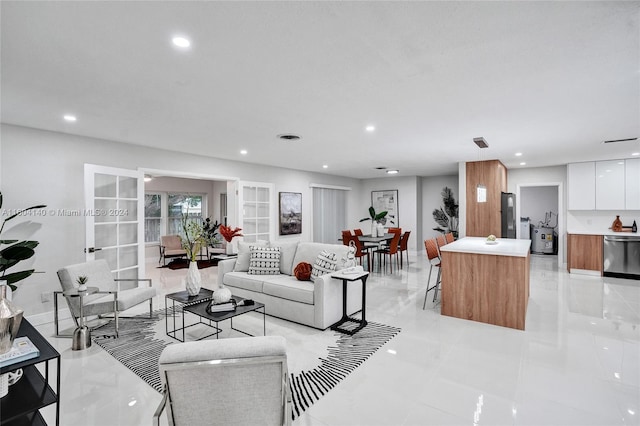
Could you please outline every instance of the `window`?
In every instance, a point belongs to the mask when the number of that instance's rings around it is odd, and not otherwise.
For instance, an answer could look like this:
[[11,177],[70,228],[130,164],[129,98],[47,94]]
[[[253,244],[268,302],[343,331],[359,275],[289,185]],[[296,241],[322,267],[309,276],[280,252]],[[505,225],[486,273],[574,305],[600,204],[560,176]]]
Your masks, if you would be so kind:
[[145,194],[145,222],[144,226],[145,236],[145,242],[159,242],[160,238],[160,234],[162,217],[162,206],[161,204],[162,194],[149,194]]
[[183,214],[187,214],[190,219],[195,220],[202,224],[204,217],[206,217],[206,197],[202,194],[196,194],[155,192],[145,194],[145,242],[150,243],[159,243],[161,235],[182,235],[182,218]]

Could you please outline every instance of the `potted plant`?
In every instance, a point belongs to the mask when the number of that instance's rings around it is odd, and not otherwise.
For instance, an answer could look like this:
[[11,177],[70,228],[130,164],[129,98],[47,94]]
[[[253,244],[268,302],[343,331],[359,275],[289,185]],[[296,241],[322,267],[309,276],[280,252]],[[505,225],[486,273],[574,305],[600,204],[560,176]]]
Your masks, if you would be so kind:
[[434,219],[439,226],[432,229],[445,234],[443,233],[451,232],[456,240],[458,236],[458,212],[459,206],[454,197],[453,196],[453,191],[447,187],[443,187],[441,194],[444,206],[433,210],[432,214]]
[[81,276],[77,277],[76,281],[78,284],[78,289],[76,289],[80,292],[83,292],[87,290],[87,286],[88,278],[87,276]]
[[371,229],[371,236],[375,237],[378,233],[377,225],[384,226],[388,220],[393,224],[394,222],[390,219],[387,219],[388,211],[376,212],[373,206],[369,206],[369,211],[368,209],[370,217],[361,218],[359,222],[363,222],[368,220],[372,220]]
[[[4,281],[0,287],[0,354],[4,353],[10,350],[12,346],[23,316],[23,310],[14,306],[7,298],[7,286],[13,291],[17,289],[16,284],[32,275],[36,270],[31,269],[8,273],[8,270],[24,260],[30,259],[35,253],[34,249],[38,246],[39,241],[22,241],[14,239],[5,239],[0,237],[0,246],[8,245],[0,250],[0,282]],[[0,234],[2,233],[7,222],[32,210],[46,207],[46,205],[37,205],[24,209],[18,210],[4,220],[0,228]],[[2,208],[3,200],[2,194],[0,191],[0,209]]]

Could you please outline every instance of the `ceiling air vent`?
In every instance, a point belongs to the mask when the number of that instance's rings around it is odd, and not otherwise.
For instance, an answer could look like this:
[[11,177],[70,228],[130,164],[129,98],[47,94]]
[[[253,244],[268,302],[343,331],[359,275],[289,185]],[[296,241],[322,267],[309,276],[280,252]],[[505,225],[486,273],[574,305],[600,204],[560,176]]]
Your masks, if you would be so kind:
[[277,136],[279,139],[286,140],[300,140],[301,138],[300,136],[293,134],[281,134]]
[[605,144],[612,143],[625,142],[630,141],[634,141],[638,139],[636,136],[635,138],[631,138],[612,140],[606,140],[602,142]]

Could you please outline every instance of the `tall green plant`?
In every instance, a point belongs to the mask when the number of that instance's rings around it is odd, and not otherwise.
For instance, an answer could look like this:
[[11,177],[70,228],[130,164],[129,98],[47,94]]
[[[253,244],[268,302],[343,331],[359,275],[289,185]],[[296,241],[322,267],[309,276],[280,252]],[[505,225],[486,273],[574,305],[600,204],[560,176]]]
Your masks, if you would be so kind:
[[[39,241],[26,240],[24,241],[0,238],[0,247],[7,245],[9,246],[0,249],[0,279],[4,280],[14,292],[17,288],[16,283],[25,279],[34,273],[35,269],[32,269],[8,273],[8,269],[12,268],[22,261],[31,258],[35,253],[34,249],[38,246]],[[0,228],[0,235],[1,235],[7,222],[23,214],[28,211],[35,209],[45,208],[47,205],[38,205],[19,210],[4,220]],[[0,209],[2,208],[3,200],[2,194],[0,191]]]
[[432,229],[443,233],[451,232],[456,239],[458,236],[458,212],[459,206],[454,197],[451,189],[445,186],[442,190],[441,194],[444,206],[433,210],[433,217],[436,222],[440,226]]

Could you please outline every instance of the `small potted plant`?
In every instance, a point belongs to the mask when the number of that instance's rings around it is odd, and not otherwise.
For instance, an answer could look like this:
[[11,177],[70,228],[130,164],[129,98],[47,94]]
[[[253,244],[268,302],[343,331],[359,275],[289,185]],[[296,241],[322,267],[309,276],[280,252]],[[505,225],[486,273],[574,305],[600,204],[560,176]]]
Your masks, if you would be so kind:
[[78,284],[78,291],[81,292],[87,291],[87,287],[88,277],[86,276],[79,276],[76,280],[76,281]]

